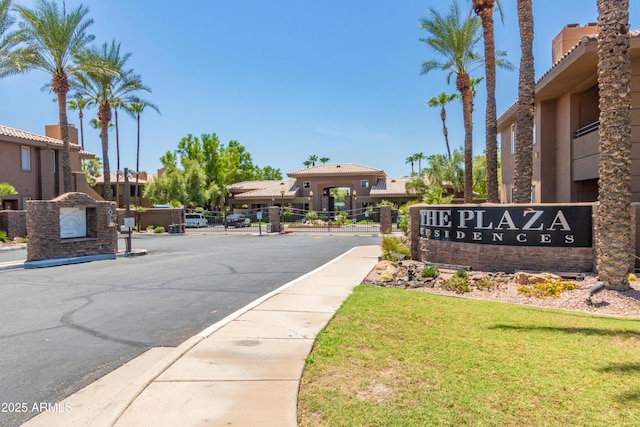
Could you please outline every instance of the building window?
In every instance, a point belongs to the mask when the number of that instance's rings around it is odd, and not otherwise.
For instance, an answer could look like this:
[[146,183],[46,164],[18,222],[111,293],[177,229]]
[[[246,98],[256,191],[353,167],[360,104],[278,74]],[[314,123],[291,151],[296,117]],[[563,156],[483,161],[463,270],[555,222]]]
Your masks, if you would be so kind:
[[30,147],[25,146],[21,146],[21,160],[22,170],[25,171],[29,171],[31,170],[30,157]]
[[307,189],[310,188],[310,181],[303,181],[303,188]]
[[511,154],[515,154],[516,150],[515,151],[516,130],[515,132],[516,127],[515,123],[513,124],[511,124]]
[[361,180],[361,188],[368,188],[369,185],[369,181],[367,180]]

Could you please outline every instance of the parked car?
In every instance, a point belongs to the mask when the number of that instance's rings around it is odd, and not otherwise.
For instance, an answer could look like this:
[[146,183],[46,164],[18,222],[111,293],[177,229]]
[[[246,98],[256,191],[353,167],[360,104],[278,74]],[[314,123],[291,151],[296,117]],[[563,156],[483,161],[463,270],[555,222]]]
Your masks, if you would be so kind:
[[185,227],[194,227],[198,228],[202,227],[206,227],[208,224],[206,217],[202,214],[198,213],[191,213],[189,214],[185,214]]
[[241,227],[247,227],[251,226],[251,220],[246,215],[240,214],[231,214],[226,216],[225,220],[226,226]]

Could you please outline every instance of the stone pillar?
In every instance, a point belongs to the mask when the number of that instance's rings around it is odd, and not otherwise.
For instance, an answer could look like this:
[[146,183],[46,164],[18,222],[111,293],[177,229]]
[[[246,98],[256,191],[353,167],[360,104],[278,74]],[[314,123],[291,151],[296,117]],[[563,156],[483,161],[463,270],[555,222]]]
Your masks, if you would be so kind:
[[411,258],[415,260],[421,260],[420,247],[420,224],[419,211],[421,207],[424,207],[424,205],[414,205],[410,206],[407,214],[408,215],[407,244],[411,252]]
[[117,250],[117,239],[116,228],[109,221],[109,217],[115,208],[111,202],[99,202],[83,193],[73,192],[63,194],[55,199],[46,201],[32,200],[27,202],[27,262],[65,258],[76,258],[88,256],[105,255],[115,259]]
[[392,213],[391,206],[387,205],[382,205],[384,206],[380,206],[380,232],[384,234],[389,234],[392,230]]
[[280,208],[277,206],[270,206],[268,209],[269,221],[271,224],[271,232],[280,232]]

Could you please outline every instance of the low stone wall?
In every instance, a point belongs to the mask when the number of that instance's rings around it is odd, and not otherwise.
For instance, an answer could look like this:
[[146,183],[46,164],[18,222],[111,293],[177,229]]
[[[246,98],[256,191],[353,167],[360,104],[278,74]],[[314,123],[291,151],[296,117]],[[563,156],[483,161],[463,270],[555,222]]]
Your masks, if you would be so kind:
[[[112,206],[111,202],[99,202],[85,194],[76,192],[64,194],[55,199],[46,201],[32,200],[27,202],[27,262],[65,258],[73,258],[94,255],[102,255],[113,254],[114,259],[117,252],[117,239],[116,228],[109,225],[109,214]],[[61,225],[61,212],[62,208],[84,208],[86,213],[86,236],[65,238],[60,236],[65,231]]]
[[[513,272],[519,270],[562,272],[590,272],[596,269],[595,261],[596,257],[595,243],[590,247],[517,246],[502,244],[484,244],[432,239],[420,236],[420,210],[429,207],[429,205],[413,205],[409,211],[408,245],[411,251],[412,258],[420,261],[464,266],[468,266],[475,270]],[[597,210],[595,205],[592,212],[593,236],[597,225]],[[482,209],[484,205],[469,205],[469,209]],[[632,210],[633,220],[632,227],[635,228],[636,216]],[[635,230],[631,230],[633,238],[633,244],[636,245]]]
[[427,262],[441,263],[465,266],[471,266],[474,270],[489,271],[500,271],[510,273],[521,270],[534,271],[561,272],[589,272],[594,271],[595,248],[564,248],[534,247],[519,247],[494,245],[492,246],[467,243],[440,241],[421,238],[419,248],[419,260]]
[[8,238],[12,240],[17,237],[27,237],[26,214],[28,213],[24,210],[5,210],[0,212],[0,229],[6,232]]

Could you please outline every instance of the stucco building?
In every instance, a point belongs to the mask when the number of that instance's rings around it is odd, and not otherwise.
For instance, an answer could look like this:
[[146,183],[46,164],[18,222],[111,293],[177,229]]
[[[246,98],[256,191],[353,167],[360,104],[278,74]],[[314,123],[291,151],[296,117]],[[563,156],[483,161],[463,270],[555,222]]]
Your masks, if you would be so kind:
[[290,180],[274,181],[249,181],[236,183],[229,186],[231,196],[226,203],[233,209],[245,206],[250,209],[269,206],[286,204],[298,209],[331,212],[337,210],[334,198],[329,191],[333,188],[340,188],[349,189],[343,209],[347,210],[362,209],[375,204],[383,200],[388,200],[399,205],[416,198],[406,195],[405,184],[410,178],[389,178],[383,170],[357,164],[343,163],[341,164],[325,164],[306,168],[291,172],[287,174]]
[[[533,157],[532,202],[541,203],[591,202],[597,200],[598,192],[599,139],[599,104],[597,73],[597,24],[581,26],[573,24],[565,27],[554,39],[552,45],[552,67],[536,82]],[[634,202],[640,202],[640,30],[630,31],[632,76],[631,80],[632,102],[632,189]],[[515,138],[516,106],[513,105],[499,117],[498,124],[501,146],[502,176],[501,199],[504,204],[512,202],[515,165]]]
[[[40,135],[0,125],[0,182],[7,182],[16,189],[17,194],[4,196],[0,210],[21,210],[26,209],[26,200],[51,200],[64,192],[62,157],[63,143],[60,137],[60,125],[49,125],[45,127],[45,135]],[[72,181],[73,191],[79,191],[100,197],[87,184],[81,165],[81,160],[93,158],[93,154],[82,150],[78,142],[78,133],[76,128],[70,124],[69,128],[70,142],[70,155],[73,177]]]

